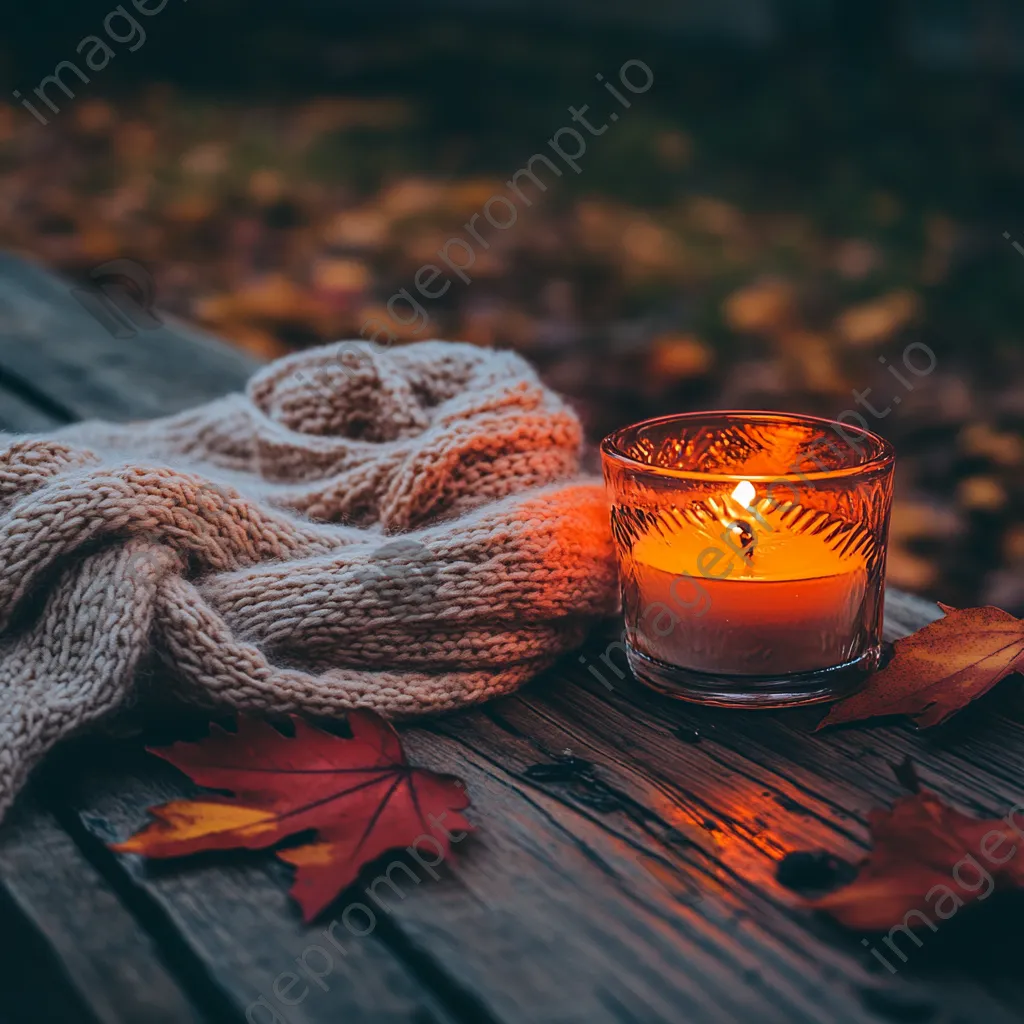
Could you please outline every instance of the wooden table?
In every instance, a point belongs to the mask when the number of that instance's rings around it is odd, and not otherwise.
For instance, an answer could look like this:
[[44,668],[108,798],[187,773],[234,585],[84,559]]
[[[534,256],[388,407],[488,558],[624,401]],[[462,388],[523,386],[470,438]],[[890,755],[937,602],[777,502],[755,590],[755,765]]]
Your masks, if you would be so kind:
[[[625,678],[609,692],[572,659],[512,698],[403,730],[412,760],[456,773],[468,782],[479,832],[459,848],[458,863],[391,900],[365,939],[349,937],[320,984],[298,969],[303,954],[315,973],[326,969],[310,945],[326,945],[322,931],[364,892],[349,893],[318,927],[305,927],[287,895],[288,870],[269,855],[221,856],[153,866],[106,849],[146,822],[146,807],[192,791],[187,780],[143,751],[141,738],[75,740],[50,758],[0,830],[0,1022],[138,1024],[287,1021],[291,1024],[654,1024],[658,1022],[932,1022],[1016,1020],[1023,1003],[1019,968],[1000,969],[996,952],[1020,951],[1021,916],[1002,939],[990,929],[950,955],[955,921],[933,936],[891,977],[853,935],[810,913],[776,879],[778,861],[792,850],[828,850],[855,862],[866,848],[866,813],[904,792],[891,767],[912,756],[926,785],[967,811],[1002,816],[1024,795],[1024,733],[1014,684],[937,740],[900,725],[811,733],[818,712],[757,713],[706,710],[658,697]],[[168,413],[239,387],[254,367],[245,355],[188,329],[170,326],[117,340],[86,314],[64,283],[11,257],[0,257],[0,422],[9,430],[37,431],[82,417],[133,418]],[[886,633],[895,638],[939,615],[936,606],[890,591]],[[613,626],[590,642],[592,660],[616,637]]]

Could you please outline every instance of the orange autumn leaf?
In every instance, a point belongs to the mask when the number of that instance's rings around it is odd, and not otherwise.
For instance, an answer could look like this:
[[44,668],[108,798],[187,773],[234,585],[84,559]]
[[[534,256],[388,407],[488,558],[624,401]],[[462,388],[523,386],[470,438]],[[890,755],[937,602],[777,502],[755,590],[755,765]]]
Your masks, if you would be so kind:
[[864,689],[833,706],[818,728],[882,716],[909,715],[920,727],[937,726],[982,695],[1011,673],[1024,669],[1024,621],[994,607],[959,609],[939,605],[947,615],[896,643],[894,659],[882,670],[870,677]]
[[998,886],[1024,886],[1024,815],[1019,816],[1019,828],[1014,823],[1014,811],[1005,819],[976,820],[951,808],[934,794],[924,791],[899,800],[889,811],[873,811],[869,816],[873,852],[860,864],[856,878],[846,886],[810,902],[814,909],[824,911],[848,928],[867,931],[885,931],[905,922],[921,925],[920,913],[933,922],[949,919],[961,906],[986,897]]
[[313,919],[358,876],[361,867],[389,851],[429,843],[432,865],[450,854],[451,833],[473,828],[459,812],[470,803],[461,781],[407,765],[397,734],[387,722],[368,712],[352,711],[348,716],[352,739],[338,738],[294,718],[294,739],[259,720],[240,718],[237,733],[214,726],[206,739],[151,751],[181,770],[200,786],[232,793],[170,802],[150,811],[155,820],[128,841],[111,846],[116,852],[140,854],[152,858],[178,857],[211,850],[267,848],[299,833],[315,830],[316,840],[277,851],[277,856],[297,868],[292,894],[302,907],[306,921]]

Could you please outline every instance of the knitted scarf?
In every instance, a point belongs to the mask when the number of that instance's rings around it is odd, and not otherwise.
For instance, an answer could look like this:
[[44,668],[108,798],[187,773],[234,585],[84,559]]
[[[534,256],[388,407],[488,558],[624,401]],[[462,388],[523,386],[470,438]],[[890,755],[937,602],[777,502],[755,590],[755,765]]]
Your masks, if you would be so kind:
[[461,344],[426,342],[382,353],[365,343],[345,342],[285,358],[256,373],[243,395],[232,395],[168,418],[129,424],[85,422],[41,437],[0,436],[0,815],[6,809],[31,767],[55,742],[133,700],[139,664],[159,663],[161,692],[205,707],[332,717],[359,706],[396,718],[460,708],[510,691],[579,643],[592,620],[615,611],[615,572],[602,485],[579,475],[580,427],[575,415],[518,356]]

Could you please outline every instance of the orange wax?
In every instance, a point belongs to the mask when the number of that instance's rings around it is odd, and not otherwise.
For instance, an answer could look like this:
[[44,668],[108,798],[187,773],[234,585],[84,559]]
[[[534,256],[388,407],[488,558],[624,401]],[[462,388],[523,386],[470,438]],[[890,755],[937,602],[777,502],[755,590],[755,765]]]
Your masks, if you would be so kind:
[[[803,518],[764,502],[756,506],[756,514],[729,498],[717,504],[722,519],[697,525],[688,522],[669,532],[653,531],[635,541],[630,558],[639,612],[630,640],[639,651],[668,664],[710,674],[767,675],[807,672],[841,665],[863,653],[863,629],[874,617],[874,608],[866,608],[868,573],[864,554],[857,545],[847,543],[832,523],[816,532]],[[752,527],[756,543],[744,558],[739,541],[727,533],[726,524],[738,519]]]

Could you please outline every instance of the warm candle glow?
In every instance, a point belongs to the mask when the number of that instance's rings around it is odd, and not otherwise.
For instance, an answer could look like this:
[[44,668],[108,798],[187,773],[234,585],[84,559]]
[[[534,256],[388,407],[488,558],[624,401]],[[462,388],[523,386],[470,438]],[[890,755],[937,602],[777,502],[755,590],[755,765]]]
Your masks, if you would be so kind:
[[[731,508],[725,507],[721,518],[708,516],[705,521],[667,535],[655,530],[638,539],[631,553],[632,570],[651,611],[640,617],[636,628],[646,654],[674,664],[681,659],[700,671],[760,675],[777,671],[804,672],[848,661],[858,640],[858,624],[867,578],[864,554],[856,545],[835,544],[836,528],[814,528],[813,515],[798,507],[774,506],[764,501],[750,506],[747,521],[754,530],[753,546],[747,549],[736,532],[729,529]],[[708,596],[707,610],[699,617],[683,616],[669,633],[654,612],[664,605],[671,608],[671,589],[681,577],[690,577]],[[755,491],[746,481],[732,493],[732,498]]]
[[[785,680],[852,666],[875,664],[880,648],[881,596],[885,527],[891,495],[892,453],[875,437],[880,467],[864,474],[881,485],[861,491],[856,471],[868,457],[843,451],[822,435],[821,420],[756,413],[750,414],[692,414],[639,425],[612,436],[603,446],[606,474],[613,492],[612,521],[619,552],[628,646],[634,671],[659,683],[680,673],[688,679],[751,680],[751,685],[783,686]],[[786,696],[781,703],[818,698]]]

